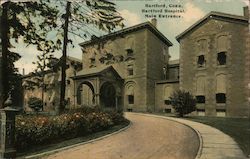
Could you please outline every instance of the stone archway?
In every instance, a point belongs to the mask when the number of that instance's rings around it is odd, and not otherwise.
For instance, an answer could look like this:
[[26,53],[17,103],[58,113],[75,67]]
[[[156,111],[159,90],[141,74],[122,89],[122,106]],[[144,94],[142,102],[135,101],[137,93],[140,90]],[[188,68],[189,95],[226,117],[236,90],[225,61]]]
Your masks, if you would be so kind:
[[101,106],[114,108],[117,106],[116,99],[117,101],[116,96],[116,90],[114,86],[109,82],[106,82],[101,86],[100,91],[100,102]]
[[78,85],[77,90],[76,101],[77,99],[77,105],[91,106],[95,104],[95,96],[94,89],[93,85],[89,82],[85,81]]

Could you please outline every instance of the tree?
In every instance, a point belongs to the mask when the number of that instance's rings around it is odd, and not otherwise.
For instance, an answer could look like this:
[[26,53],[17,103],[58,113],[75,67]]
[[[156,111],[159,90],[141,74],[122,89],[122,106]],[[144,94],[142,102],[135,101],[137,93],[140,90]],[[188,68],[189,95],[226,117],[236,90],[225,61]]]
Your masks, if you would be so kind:
[[[25,43],[30,44],[37,45],[39,50],[40,45],[40,41],[47,41],[47,33],[54,27],[56,27],[56,24],[58,11],[45,3],[45,1],[47,2],[50,0],[42,0],[38,1],[20,2],[10,1],[6,1],[1,3],[1,12],[2,10],[1,19],[1,36],[2,48],[1,67],[1,73],[2,79],[0,84],[2,85],[2,89],[0,101],[0,107],[3,108],[3,104],[7,97],[12,86],[13,86],[11,82],[10,76],[16,73],[15,67],[8,67],[10,66],[14,66],[13,63],[14,61],[9,57],[14,57],[17,61],[16,54],[11,54],[10,48],[13,47],[11,40],[12,38],[16,43],[22,36],[22,39]],[[57,49],[59,45],[50,45],[51,49]]]
[[174,92],[170,97],[171,104],[175,110],[178,114],[179,117],[183,117],[184,115],[192,112],[196,110],[196,100],[191,93],[183,90],[178,90]]
[[[54,66],[53,62],[54,62],[56,58],[54,58],[53,53],[48,50],[46,50],[46,46],[45,43],[42,49],[45,50],[39,55],[37,55],[37,59],[39,59],[35,62],[32,63],[38,65],[33,74],[36,78],[36,83],[33,82],[33,86],[35,84],[36,86],[41,88],[42,92],[42,98],[41,96],[42,104],[42,111],[44,107],[44,91],[45,91],[47,86],[45,82],[45,75],[47,70],[52,69],[53,65]],[[32,84],[32,82],[29,83]],[[56,61],[58,61],[57,59]]]
[[[83,1],[77,1],[79,2],[74,1],[70,2],[71,1],[66,1],[66,10],[62,17],[64,19],[64,23],[62,24],[63,28],[63,36],[64,34],[63,44],[61,70],[62,77],[61,81],[60,102],[59,106],[57,109],[58,113],[62,112],[65,108],[65,98],[66,76],[66,67],[67,47],[69,42],[72,43],[72,40],[68,38],[68,33],[78,36],[82,38],[86,38],[89,33],[87,30],[82,30],[83,26],[86,26],[88,29],[88,25],[91,24],[101,30],[110,32],[118,26],[124,27],[122,22],[123,18],[119,15],[115,8],[115,4],[106,0],[85,0]],[[61,0],[59,4],[63,4]]]

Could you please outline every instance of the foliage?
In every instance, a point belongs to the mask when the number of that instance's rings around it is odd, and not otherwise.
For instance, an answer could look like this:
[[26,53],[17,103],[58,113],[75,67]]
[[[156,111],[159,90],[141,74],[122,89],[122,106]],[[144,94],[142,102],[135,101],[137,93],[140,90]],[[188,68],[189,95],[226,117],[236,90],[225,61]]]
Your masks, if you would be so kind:
[[28,103],[29,107],[36,111],[39,111],[43,106],[43,101],[40,99],[36,97],[31,97],[30,99],[29,97]]
[[[67,49],[68,43],[73,44],[72,40],[68,37],[68,33],[70,33],[81,38],[86,39],[88,35],[92,37],[96,37],[93,35],[93,31],[95,35],[97,31],[88,25],[91,25],[98,28],[99,30],[111,32],[113,30],[118,26],[124,27],[123,22],[122,24],[123,19],[117,11],[116,12],[115,4],[107,0],[96,0],[74,1],[69,1],[57,0],[59,8],[63,6],[65,13],[62,14],[62,23],[61,25],[63,29],[63,38],[64,36],[63,43],[62,57],[61,70],[61,77],[62,77],[61,81],[60,102],[59,106],[57,110],[60,114],[65,108],[65,102],[66,72],[66,63]],[[89,32],[91,29],[92,34]]]
[[196,110],[196,100],[191,93],[183,90],[177,90],[172,94],[170,98],[171,104],[175,110],[178,114],[178,116],[183,117],[183,115],[190,113]]
[[[78,109],[78,111],[72,111],[56,116],[39,116],[29,115],[17,116],[16,121],[16,147],[19,151],[23,151],[27,150],[31,147],[36,145],[40,145],[49,144],[68,139],[86,135],[95,132],[103,130],[109,128],[114,125],[119,123],[113,120],[119,118],[119,122],[125,121],[124,117],[120,114],[111,114],[103,112],[98,109],[85,108],[83,109]],[[115,115],[115,118],[112,116]]]
[[21,39],[24,43],[36,45],[39,51],[44,42],[46,45],[46,49],[52,51],[60,47],[57,45],[48,45],[55,43],[52,41],[47,39],[47,35],[48,31],[52,29],[56,25],[57,17],[57,11],[44,3],[44,0],[40,0],[38,1],[29,1],[25,2],[12,1],[8,1],[1,3],[1,12],[2,10],[1,19],[1,26],[2,56],[3,70],[0,70],[1,74],[3,77],[3,96],[0,102],[0,107],[7,97],[7,94],[15,89],[15,83],[13,83],[17,77],[17,70],[14,66],[14,62],[21,58],[18,53],[11,52],[10,49],[14,47],[13,43],[18,43]]

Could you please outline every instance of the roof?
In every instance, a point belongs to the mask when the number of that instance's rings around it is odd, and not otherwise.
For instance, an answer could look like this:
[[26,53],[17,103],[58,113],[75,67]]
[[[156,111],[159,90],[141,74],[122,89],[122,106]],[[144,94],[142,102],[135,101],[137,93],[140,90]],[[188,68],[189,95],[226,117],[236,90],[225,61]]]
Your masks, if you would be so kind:
[[87,77],[96,76],[100,75],[105,72],[110,71],[112,71],[115,75],[116,73],[117,77],[121,78],[121,77],[113,67],[114,66],[105,66],[103,67],[95,67],[87,69],[84,69],[78,72],[77,72],[75,77],[71,77],[74,79],[77,79]]
[[101,40],[104,40],[112,38],[112,37],[121,35],[129,33],[142,29],[147,28],[158,37],[161,41],[165,43],[166,45],[170,46],[174,45],[158,30],[158,29],[149,22],[146,22],[130,27],[114,32],[97,38],[98,39],[94,39],[78,44],[83,47],[84,46],[90,45],[95,43]]
[[181,38],[182,38],[186,35],[191,31],[197,27],[201,25],[205,22],[210,19],[215,19],[225,21],[236,23],[240,23],[247,24],[249,23],[248,20],[249,19],[243,16],[240,16],[229,14],[224,13],[220,12],[214,12],[215,11],[208,13],[208,14],[198,21],[192,25],[183,32],[176,37],[177,41],[179,42]]

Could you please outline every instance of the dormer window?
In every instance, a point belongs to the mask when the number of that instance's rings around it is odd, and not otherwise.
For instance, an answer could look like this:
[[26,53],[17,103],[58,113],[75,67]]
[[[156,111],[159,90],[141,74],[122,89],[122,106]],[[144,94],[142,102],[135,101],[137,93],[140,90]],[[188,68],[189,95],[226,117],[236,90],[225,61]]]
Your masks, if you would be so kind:
[[200,55],[199,57],[198,55],[197,63],[198,67],[205,67],[205,56],[204,55]]
[[221,52],[217,54],[217,61],[218,65],[226,65],[226,52]]

